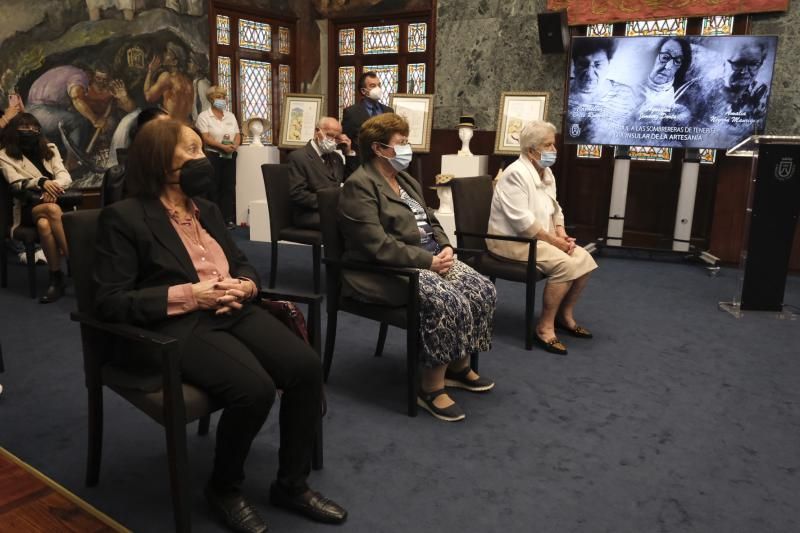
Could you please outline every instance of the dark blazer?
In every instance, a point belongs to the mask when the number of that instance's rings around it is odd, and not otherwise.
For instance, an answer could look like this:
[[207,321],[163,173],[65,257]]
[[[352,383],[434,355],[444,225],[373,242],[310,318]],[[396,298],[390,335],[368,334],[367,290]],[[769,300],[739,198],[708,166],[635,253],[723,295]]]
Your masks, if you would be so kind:
[[[367,119],[371,118],[369,112],[366,107],[365,101],[363,98],[362,101],[346,108],[343,110],[342,127],[343,131],[351,140],[353,144],[353,148],[356,152],[360,152],[360,147],[358,143],[358,134],[362,125]],[[379,102],[377,103],[383,113],[393,113],[394,109]]]
[[[201,311],[171,317],[167,317],[167,295],[169,286],[200,281],[188,253],[159,199],[127,198],[103,209],[99,219],[94,277],[98,287],[95,298],[95,312],[106,321],[136,324],[177,338],[181,343],[187,339],[197,322]],[[231,277],[245,277],[253,280],[260,289],[260,282],[257,273],[234,243],[226,227],[221,213],[216,205],[200,198],[193,198],[200,212],[200,223],[221,246],[229,263]]]
[[[420,246],[420,234],[414,215],[409,207],[399,197],[372,163],[366,163],[350,176],[343,186],[339,203],[339,221],[344,240],[343,260],[372,262],[390,266],[429,269],[434,256]],[[401,306],[405,301],[406,281],[399,277],[395,283],[387,283],[386,278],[368,273],[348,271],[344,273],[343,294],[367,301]],[[417,180],[403,171],[396,176],[400,186],[413,198],[425,208],[436,241],[441,247],[450,246],[447,236],[431,209],[426,206],[421,186]]]
[[356,166],[358,158],[352,157],[347,158],[349,165],[344,163],[338,153],[334,153],[330,156],[333,163],[333,170],[326,164],[309,141],[306,146],[290,153],[288,157],[289,169],[290,196],[292,204],[292,213],[294,225],[302,227],[319,229],[320,220],[318,211],[317,190],[333,187],[339,187],[352,171],[351,167]]

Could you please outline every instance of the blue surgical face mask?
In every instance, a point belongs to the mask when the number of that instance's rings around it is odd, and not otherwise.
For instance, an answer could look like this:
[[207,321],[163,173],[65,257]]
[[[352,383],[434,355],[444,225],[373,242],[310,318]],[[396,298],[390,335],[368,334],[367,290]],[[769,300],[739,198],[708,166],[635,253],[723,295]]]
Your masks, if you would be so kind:
[[224,99],[215,99],[213,102],[213,106],[218,109],[223,110],[225,109],[226,105],[226,100]]
[[538,162],[541,167],[549,167],[553,165],[556,161],[557,156],[557,152],[553,151],[552,152],[548,151],[549,152],[540,152],[541,156],[540,160]]
[[403,171],[408,167],[412,159],[413,153],[411,146],[407,144],[391,146],[381,143],[384,146],[393,148],[395,152],[395,157],[391,158],[384,156],[380,156],[385,158],[396,171]]

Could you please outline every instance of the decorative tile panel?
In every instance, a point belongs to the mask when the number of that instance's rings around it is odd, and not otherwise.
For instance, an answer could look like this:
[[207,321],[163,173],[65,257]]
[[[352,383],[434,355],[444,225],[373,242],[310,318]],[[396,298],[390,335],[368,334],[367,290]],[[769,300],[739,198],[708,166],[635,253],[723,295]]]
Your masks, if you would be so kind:
[[425,94],[426,86],[426,63],[414,63],[407,65],[407,94]]
[[278,52],[281,54],[289,54],[291,50],[290,37],[290,31],[288,27],[279,26],[279,37]]
[[264,134],[268,142],[272,143],[272,68],[270,63],[266,62],[244,59],[240,59],[239,79],[241,106],[241,113],[240,120],[243,125],[250,117],[262,117],[265,121],[265,129]]
[[686,35],[687,18],[670,18],[668,19],[631,21],[626,23],[626,36],[664,36],[673,35],[682,36]]
[[577,147],[577,157],[584,159],[598,159],[602,157],[602,145],[583,144],[579,144]]
[[355,55],[356,45],[356,36],[355,29],[351,28],[347,29],[340,29],[338,33],[338,47],[340,56],[350,56]]
[[339,67],[338,72],[338,97],[339,119],[341,121],[344,108],[354,104],[355,102],[355,88],[356,84],[355,73],[355,67],[349,66],[344,67]]
[[239,19],[239,47],[244,48],[262,51],[271,51],[272,40],[271,27],[269,24],[252,21],[244,19]]
[[217,15],[216,18],[217,44],[222,45],[230,45],[230,20],[228,16],[221,15]]
[[419,52],[425,52],[427,47],[427,23],[412,23],[408,25],[408,52],[414,53]]
[[733,28],[734,16],[712,16],[703,18],[702,23],[701,35],[705,36],[726,35],[731,35],[733,32]]
[[217,85],[225,89],[227,96],[227,109],[233,113],[234,110],[231,104],[231,58],[224,56],[217,56]]
[[387,26],[375,26],[363,28],[362,38],[363,54],[368,55],[378,54],[399,53],[399,25],[389,25]]

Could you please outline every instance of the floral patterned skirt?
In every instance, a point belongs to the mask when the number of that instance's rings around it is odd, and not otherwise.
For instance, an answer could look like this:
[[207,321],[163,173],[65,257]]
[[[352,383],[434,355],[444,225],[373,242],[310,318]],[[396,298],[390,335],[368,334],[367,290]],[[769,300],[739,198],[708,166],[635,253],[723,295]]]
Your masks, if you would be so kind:
[[452,267],[444,277],[430,270],[420,270],[419,281],[421,359],[425,367],[434,367],[448,364],[477,352],[490,350],[496,298],[496,290],[491,281],[457,259]]

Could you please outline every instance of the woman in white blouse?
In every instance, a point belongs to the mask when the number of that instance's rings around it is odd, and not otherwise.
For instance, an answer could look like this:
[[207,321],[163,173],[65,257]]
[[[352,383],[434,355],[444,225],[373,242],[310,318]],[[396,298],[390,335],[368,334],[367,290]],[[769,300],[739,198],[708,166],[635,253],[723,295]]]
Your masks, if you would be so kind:
[[[597,266],[590,254],[575,244],[575,240],[565,232],[563,211],[556,198],[556,187],[553,174],[550,168],[556,161],[555,130],[554,124],[537,120],[525,124],[520,136],[521,155],[518,160],[506,168],[499,179],[494,192],[488,229],[490,234],[530,237],[537,239],[537,269],[548,277],[543,297],[543,307],[536,330],[536,342],[548,352],[566,355],[567,349],[555,334],[556,327],[578,338],[592,338],[590,331],[576,323],[574,309],[580,295],[587,283],[590,274]],[[486,239],[491,254],[507,260],[527,261],[528,244]]]
[[235,228],[235,185],[236,181],[235,160],[236,151],[241,143],[240,129],[235,115],[231,112],[225,110],[227,103],[227,93],[225,89],[219,86],[211,86],[206,93],[206,97],[211,104],[210,108],[200,113],[195,124],[202,136],[206,149],[206,153],[215,170],[215,181],[209,194],[209,199],[218,205],[229,229]]

